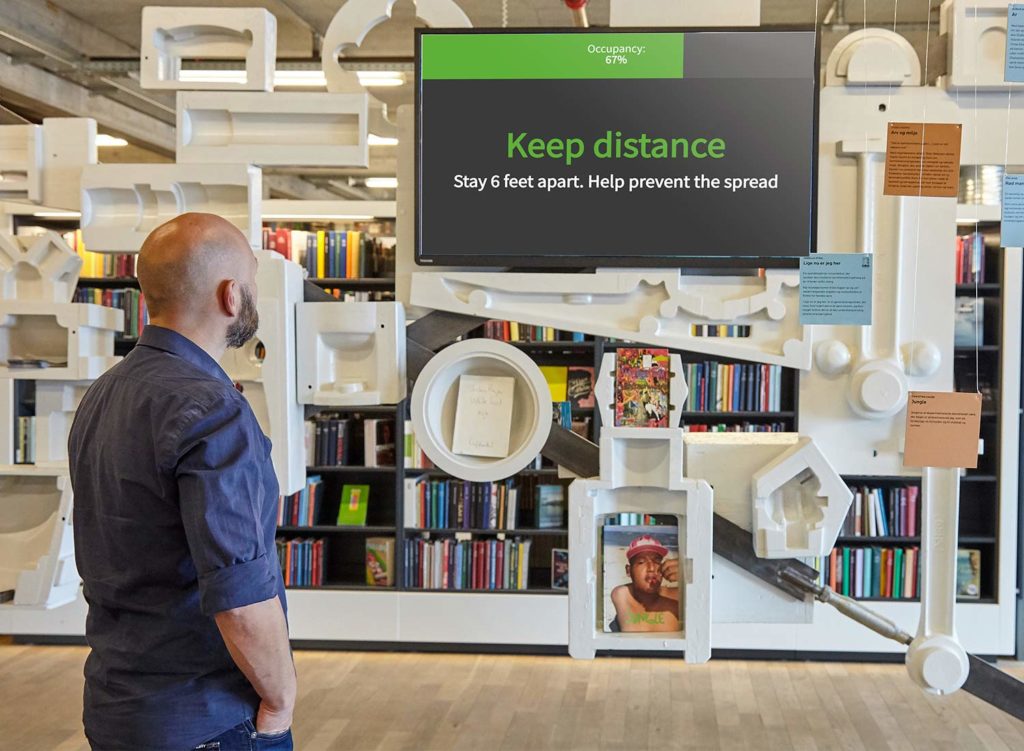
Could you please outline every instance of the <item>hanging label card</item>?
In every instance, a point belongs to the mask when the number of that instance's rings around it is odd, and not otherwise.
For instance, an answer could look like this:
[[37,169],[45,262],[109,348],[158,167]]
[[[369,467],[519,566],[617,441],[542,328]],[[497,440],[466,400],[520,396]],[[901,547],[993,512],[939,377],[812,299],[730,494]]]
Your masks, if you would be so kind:
[[1007,11],[1007,28],[1005,69],[1004,80],[1008,82],[1024,82],[1024,4],[1009,4]]
[[1001,225],[1000,224],[1001,242],[1002,247],[1024,247],[1024,174],[1014,174],[1004,173]]
[[904,454],[904,467],[956,467],[973,469],[977,467],[978,461],[982,396],[977,393],[935,392],[909,392],[908,399]]
[[870,325],[872,310],[872,255],[860,253],[826,254],[819,253],[800,259],[800,324],[805,325]]
[[501,458],[508,457],[515,383],[513,377],[462,375],[459,382],[453,442],[453,451],[461,455]]
[[884,181],[884,194],[898,196],[954,197],[958,196],[962,125],[958,124],[936,123],[909,123],[891,122],[888,129]]

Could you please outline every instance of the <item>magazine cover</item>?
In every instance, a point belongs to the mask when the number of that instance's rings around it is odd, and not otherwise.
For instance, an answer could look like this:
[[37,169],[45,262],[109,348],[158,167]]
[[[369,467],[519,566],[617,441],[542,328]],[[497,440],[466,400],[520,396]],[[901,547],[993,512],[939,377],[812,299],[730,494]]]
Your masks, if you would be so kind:
[[682,632],[679,578],[678,526],[630,526],[604,525],[603,530],[603,631],[608,632]]
[[617,350],[615,386],[615,425],[619,427],[668,427],[669,399],[669,357],[667,349],[650,349],[622,348]]
[[595,407],[594,396],[594,367],[570,366],[567,372],[567,399],[574,408],[591,408]]

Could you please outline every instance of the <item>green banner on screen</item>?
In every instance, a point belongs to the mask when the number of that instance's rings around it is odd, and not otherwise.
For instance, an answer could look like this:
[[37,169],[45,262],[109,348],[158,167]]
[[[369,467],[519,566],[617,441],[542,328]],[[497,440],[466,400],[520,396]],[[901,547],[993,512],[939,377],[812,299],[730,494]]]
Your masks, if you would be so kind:
[[420,66],[422,80],[559,79],[659,79],[683,77],[683,33],[623,33],[479,34],[466,33],[421,36]]

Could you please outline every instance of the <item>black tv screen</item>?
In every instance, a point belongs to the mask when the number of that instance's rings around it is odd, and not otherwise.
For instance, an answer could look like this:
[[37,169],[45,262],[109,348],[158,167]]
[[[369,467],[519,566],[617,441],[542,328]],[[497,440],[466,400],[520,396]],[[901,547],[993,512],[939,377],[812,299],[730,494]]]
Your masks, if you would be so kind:
[[815,234],[818,44],[814,30],[591,31],[421,30],[417,30],[416,253],[418,263],[481,266],[682,266],[739,258],[767,266],[810,253]]

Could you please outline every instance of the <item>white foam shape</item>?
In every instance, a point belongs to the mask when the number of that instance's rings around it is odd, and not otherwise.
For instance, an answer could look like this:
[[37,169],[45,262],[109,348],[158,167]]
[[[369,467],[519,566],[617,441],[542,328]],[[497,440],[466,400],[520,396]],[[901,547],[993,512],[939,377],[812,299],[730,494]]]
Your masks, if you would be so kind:
[[93,252],[136,253],[151,231],[161,224],[185,212],[201,212],[217,214],[235,225],[255,249],[262,243],[261,214],[262,181],[260,169],[246,164],[105,164],[85,167],[82,178],[82,213],[81,224],[84,244]]
[[0,299],[60,303],[68,303],[72,298],[77,284],[83,261],[56,232],[47,231],[39,235],[19,236],[0,234]]
[[[569,596],[569,653],[576,659],[593,659],[597,650],[641,650],[646,651],[683,650],[686,663],[704,663],[711,657],[711,618],[713,495],[711,487],[705,481],[683,479],[678,471],[667,486],[617,486],[613,481],[602,479],[575,480],[569,487],[569,553],[571,562]],[[601,528],[604,516],[618,513],[661,514],[679,516],[679,580],[683,605],[683,632],[604,633],[603,626],[610,618],[603,605],[605,601],[601,577],[603,554]],[[669,434],[682,434],[678,429],[660,429],[670,441]],[[644,440],[657,441],[653,436]]]
[[258,165],[365,167],[369,165],[368,132],[368,95],[300,92],[179,92],[177,96],[177,163],[226,163],[247,162]]
[[[394,6],[399,0],[348,0],[339,9],[332,19],[324,35],[321,47],[322,64],[329,92],[358,91],[362,88],[355,73],[342,69],[338,58],[352,48],[358,48],[375,27],[391,18]],[[430,27],[441,28],[467,28],[472,26],[467,15],[454,0],[415,0],[416,17]]]
[[954,692],[963,685],[969,674],[968,657],[957,636],[955,621],[957,587],[959,502],[960,481],[959,468],[923,468],[922,475],[920,590],[921,605],[918,631],[907,652],[906,666],[913,680],[927,692],[938,695]]
[[[474,338],[458,342],[441,350],[424,367],[416,380],[412,394],[411,417],[416,438],[425,454],[441,469],[456,477],[474,482],[497,481],[511,476],[533,462],[546,442],[552,426],[551,394],[547,382],[534,361],[520,350],[507,343],[483,338]],[[462,374],[489,376],[507,376],[515,379],[511,432],[508,457],[498,458],[459,455],[452,451],[459,381]]]
[[833,546],[845,519],[853,496],[849,488],[810,438],[801,436],[798,442],[754,473],[751,485],[752,514],[754,521],[754,545],[756,554],[763,558],[782,558],[827,556]]
[[[763,277],[684,276],[673,270],[627,271],[573,274],[423,271],[413,273],[411,304],[482,317],[504,319],[709,354],[806,369],[812,364],[811,328],[799,325],[798,271],[769,269]],[[711,337],[694,335],[692,325],[720,324],[750,326],[750,337]]]
[[71,523],[72,493],[70,480],[65,469],[53,474],[27,469],[12,468],[0,471],[0,495],[4,503],[4,512],[0,526],[0,590],[15,589],[14,605],[37,608],[55,608],[72,601],[77,595],[80,580],[74,562],[74,549]]
[[30,124],[0,125],[0,175],[3,179],[0,183],[0,199],[9,200],[21,200],[38,203],[42,197],[43,140],[42,135],[42,126]]
[[91,382],[44,381],[36,382],[35,413],[35,465],[41,467],[66,467],[68,463],[68,442],[71,425],[78,407]]
[[[282,495],[302,490],[305,484],[304,412],[296,397],[296,309],[303,297],[302,268],[273,251],[257,251],[257,308],[259,315],[259,327],[255,336],[240,348],[227,351],[221,361],[226,373],[239,384],[264,433],[270,437],[272,444],[271,457]],[[256,354],[257,343],[262,343],[264,355],[262,361]]]
[[298,305],[298,399],[300,403],[328,406],[355,406],[395,404],[406,397],[405,314],[401,304],[388,302],[303,302]]
[[[115,334],[124,330],[124,313],[119,309],[84,303],[57,303],[20,301],[0,301],[0,378],[16,378],[38,380],[77,381],[95,379],[121,359],[113,355]],[[48,367],[12,368],[7,365],[8,358],[40,359],[67,365],[54,364]]]
[[825,66],[825,86],[921,86],[921,72],[919,59],[912,45],[902,36],[886,29],[869,28],[853,32],[842,38],[830,54]]
[[43,143],[42,156],[42,193],[41,202],[45,207],[79,211],[81,206],[81,175],[84,167],[98,163],[98,156],[96,140],[97,132],[96,120],[89,118],[44,118],[42,128]]
[[940,33],[946,36],[947,75],[940,79],[938,85],[950,90],[965,89],[987,92],[1006,91],[1024,88],[1024,83],[1008,82],[1004,80],[1007,40],[1008,10],[1010,3],[1005,0],[945,0],[940,9]]
[[[170,7],[148,6],[143,8],[140,59],[140,84],[147,89],[238,90],[272,90],[276,56],[276,17],[265,8]],[[201,82],[181,80],[183,63],[194,60],[242,60],[245,66],[245,78],[241,81],[215,81]]]

